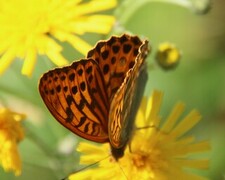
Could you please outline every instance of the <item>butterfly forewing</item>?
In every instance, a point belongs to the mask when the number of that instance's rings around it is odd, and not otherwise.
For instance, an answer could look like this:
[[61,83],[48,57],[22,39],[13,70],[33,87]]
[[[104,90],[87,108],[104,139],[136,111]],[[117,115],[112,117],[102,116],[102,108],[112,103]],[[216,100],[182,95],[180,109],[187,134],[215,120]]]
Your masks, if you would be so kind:
[[144,41],[142,45],[139,48],[139,52],[136,57],[134,66],[128,71],[124,80],[122,84],[116,93],[111,103],[109,115],[109,124],[108,128],[110,141],[113,148],[120,148],[126,145],[131,135],[134,123],[136,112],[139,106],[140,100],[143,93],[145,85],[147,81],[147,71],[146,66],[145,59],[148,53],[148,42]]
[[106,92],[104,81],[98,66],[94,60],[91,59],[87,60],[82,60],[75,62],[70,66],[55,69],[48,72],[44,74],[40,81],[39,90],[42,97],[46,105],[52,114],[60,123],[73,132],[78,135],[84,138],[98,142],[104,142],[108,141],[108,119],[109,105],[108,96]]
[[96,45],[94,49],[90,50],[88,54],[88,58],[91,58],[97,61],[102,72],[105,82],[107,90],[107,93],[111,101],[114,95],[121,85],[129,69],[133,67],[135,63],[135,58],[137,57],[139,48],[142,43],[138,37],[136,36],[131,36],[124,34],[123,36],[119,37],[113,36],[107,41],[101,41]]
[[97,142],[110,142],[112,154],[116,160],[123,156],[123,153],[132,131],[135,117],[139,104],[147,79],[147,72],[145,64],[145,59],[148,53],[148,41],[142,41],[136,36],[131,36],[125,34],[119,37],[113,35],[108,41],[99,41],[93,49],[88,52],[87,58],[73,63],[69,66],[52,70],[44,74],[40,80],[39,89],[41,95],[46,105],[54,117],[64,126],[74,133],[84,138]]

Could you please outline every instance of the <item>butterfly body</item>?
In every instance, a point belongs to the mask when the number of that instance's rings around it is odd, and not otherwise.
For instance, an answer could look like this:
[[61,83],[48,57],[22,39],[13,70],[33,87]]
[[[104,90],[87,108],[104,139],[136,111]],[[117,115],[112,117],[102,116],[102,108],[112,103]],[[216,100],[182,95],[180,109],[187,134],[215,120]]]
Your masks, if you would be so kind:
[[[133,89],[132,93],[126,92],[133,98],[127,98],[129,99],[124,101],[130,101],[130,105],[129,103],[127,103],[128,105],[124,107],[122,112],[120,113],[125,114],[127,113],[123,112],[123,111],[127,111],[128,112],[122,120],[121,127],[122,130],[119,136],[119,144],[118,142],[120,148],[119,149],[117,145],[116,149],[115,147],[111,145],[111,150],[113,157],[117,160],[123,156],[124,155],[124,151],[126,147],[126,146],[130,140],[133,132],[134,126],[134,122],[138,108],[139,107],[141,98],[144,92],[145,85],[147,81],[147,72],[145,64],[143,68],[143,69],[140,73],[139,77],[137,79],[138,83],[137,81],[136,88]],[[110,128],[109,131],[110,133]]]
[[148,41],[142,41],[136,36],[130,36],[125,34],[119,37],[113,36],[107,41],[102,41],[98,42],[94,49],[89,51],[86,59],[74,62],[69,66],[54,69],[44,74],[40,80],[39,90],[43,100],[49,110],[56,119],[64,126],[74,133],[86,139],[100,143],[109,142],[112,150],[112,154],[116,160],[123,156],[123,153],[132,131],[136,112],[139,105],[140,98],[140,94],[143,94],[145,83],[147,79],[147,73],[145,59],[148,53]]

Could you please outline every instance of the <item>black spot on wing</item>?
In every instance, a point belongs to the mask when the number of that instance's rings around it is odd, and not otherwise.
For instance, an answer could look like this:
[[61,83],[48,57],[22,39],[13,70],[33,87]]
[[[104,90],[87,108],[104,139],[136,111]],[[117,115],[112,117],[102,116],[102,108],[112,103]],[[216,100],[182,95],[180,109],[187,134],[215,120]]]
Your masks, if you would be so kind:
[[69,75],[69,79],[71,82],[74,81],[75,77],[75,73],[73,73]]
[[109,51],[107,50],[106,50],[102,52],[102,56],[103,60],[106,60],[107,59],[109,55]]
[[105,64],[103,68],[103,73],[106,74],[109,72],[109,65],[107,64]]
[[71,107],[67,107],[65,111],[67,115],[66,122],[68,123],[72,122],[73,118],[73,113],[71,109],[69,108]]
[[83,69],[80,69],[77,71],[79,76],[82,76],[83,72]]
[[58,94],[61,90],[61,86],[59,85],[57,85],[56,90]]
[[116,60],[117,59],[113,56],[111,59],[111,63],[112,65],[115,64]]
[[74,95],[78,92],[77,87],[78,86],[73,86],[71,90],[72,90],[72,92]]
[[80,85],[81,91],[85,91],[86,87],[86,86],[85,82],[81,82]]
[[81,126],[85,123],[86,119],[86,117],[84,116],[82,117],[81,117],[79,122],[78,125],[74,126],[76,127],[77,127],[77,128]]
[[73,97],[71,95],[67,95],[66,100],[68,105],[71,106],[71,105],[73,101]]
[[67,78],[65,77],[67,76],[63,75],[61,77],[60,75],[60,80],[63,81]]
[[92,72],[92,66],[90,66],[86,69],[86,73],[89,74]]
[[85,131],[83,132],[88,133],[90,122],[89,122],[85,125],[84,130]]
[[125,54],[129,53],[132,47],[130,44],[125,44],[123,47],[123,51]]
[[63,89],[64,92],[67,92],[68,90],[68,86],[64,86]]
[[120,48],[118,45],[113,45],[115,46],[112,46],[113,53],[117,54],[119,52]]

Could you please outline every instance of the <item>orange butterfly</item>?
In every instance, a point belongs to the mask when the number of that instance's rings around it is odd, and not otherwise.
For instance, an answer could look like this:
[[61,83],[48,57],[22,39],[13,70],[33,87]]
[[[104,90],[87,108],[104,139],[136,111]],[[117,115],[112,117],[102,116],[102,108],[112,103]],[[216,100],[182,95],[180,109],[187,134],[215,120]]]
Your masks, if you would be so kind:
[[136,36],[131,36],[125,34],[119,37],[113,36],[108,41],[99,41],[95,47],[89,51],[86,59],[82,59],[73,63],[69,66],[54,69],[47,72],[41,77],[39,85],[39,90],[45,104],[54,117],[64,126],[74,133],[86,139],[100,143],[109,142],[111,146],[111,151],[113,156],[117,160],[123,156],[125,147],[129,140],[134,124],[134,120],[147,79],[147,73],[145,59],[149,51],[148,46],[148,40],[142,41]]

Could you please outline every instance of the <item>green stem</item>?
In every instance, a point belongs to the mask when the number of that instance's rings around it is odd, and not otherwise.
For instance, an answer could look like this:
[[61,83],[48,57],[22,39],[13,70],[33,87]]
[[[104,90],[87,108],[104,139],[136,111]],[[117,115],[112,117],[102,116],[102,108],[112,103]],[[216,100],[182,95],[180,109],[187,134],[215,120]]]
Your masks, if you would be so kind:
[[40,146],[40,149],[42,149],[44,153],[48,156],[53,156],[52,150],[49,148],[47,148],[47,145],[38,137],[39,136],[35,134],[33,130],[30,129],[29,124],[28,126],[25,122],[24,124],[25,128],[27,136],[27,137],[31,139],[33,143],[34,142],[39,148]]
[[33,104],[37,105],[41,104],[38,102],[40,102],[36,97],[35,95],[22,92],[18,92],[18,90],[17,89],[13,89],[13,88],[2,85],[0,85],[0,87],[1,93],[5,95],[5,96],[2,97],[4,98],[8,95],[16,96],[16,97],[21,99],[24,100],[25,100]]
[[[51,166],[44,166],[38,165],[34,163],[30,162],[26,162],[27,164],[30,163],[30,165],[43,167],[46,168],[46,167],[51,169],[54,173],[57,178],[55,179],[61,179],[63,175],[64,176],[65,176],[65,172],[69,173],[68,170],[68,166],[65,166],[65,161],[67,164],[69,163],[71,164],[70,168],[71,167],[74,165],[74,161],[71,162],[68,162],[68,157],[71,161],[71,158],[67,156],[63,155],[60,154],[55,151],[47,146],[47,144],[41,140],[41,138],[36,135],[30,128],[26,126],[27,136],[30,140],[38,146],[49,159],[48,158],[48,162],[50,162]],[[45,163],[48,164],[50,163]]]
[[121,25],[122,23],[122,25],[126,24],[126,23],[138,9],[148,3],[153,2],[167,3],[179,5],[184,7],[188,8],[192,7],[192,5],[191,1],[187,0],[142,0],[138,1],[130,0],[126,0],[122,2],[121,6],[116,9],[115,14]]

